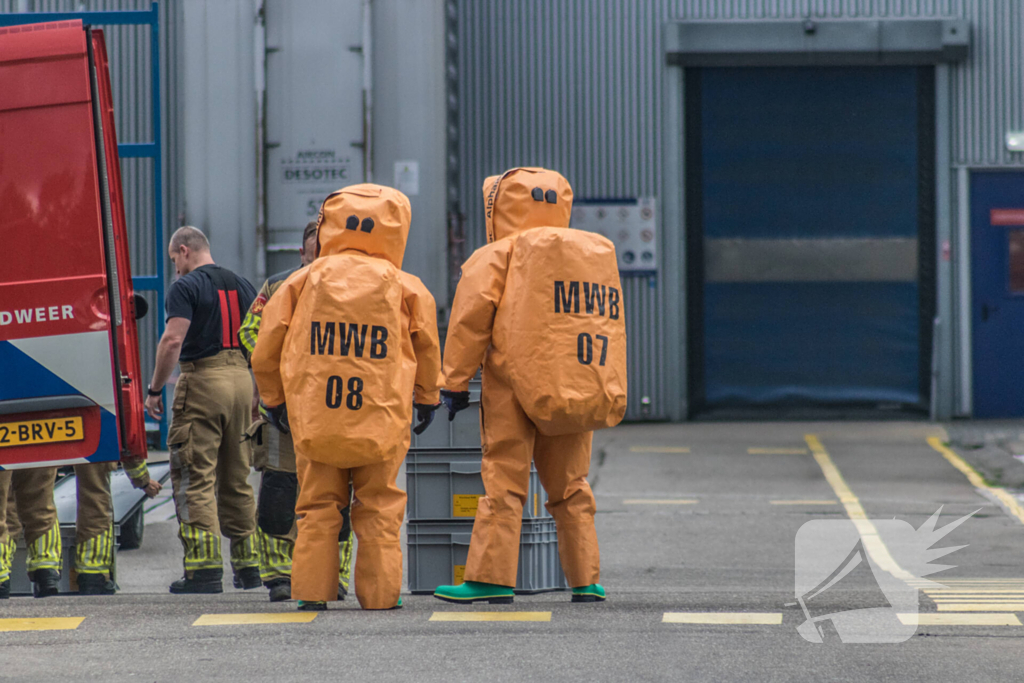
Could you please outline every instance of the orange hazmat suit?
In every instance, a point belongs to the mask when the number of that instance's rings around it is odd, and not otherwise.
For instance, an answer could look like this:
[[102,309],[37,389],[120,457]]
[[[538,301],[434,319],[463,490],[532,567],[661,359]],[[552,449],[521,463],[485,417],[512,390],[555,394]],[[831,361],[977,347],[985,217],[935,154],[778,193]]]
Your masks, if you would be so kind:
[[465,580],[514,587],[516,578],[522,510],[526,501],[531,459],[550,498],[546,506],[556,521],[561,562],[571,587],[588,586],[599,582],[600,566],[598,542],[594,523],[595,499],[588,481],[593,430],[619,423],[626,409],[626,343],[622,293],[613,244],[601,235],[568,229],[572,206],[572,189],[559,173],[539,168],[518,168],[486,180],[483,187],[489,244],[477,250],[465,263],[452,308],[444,357],[445,389],[463,392],[482,363],[481,423],[483,447],[482,475],[487,494],[479,501],[465,573]]
[[262,401],[271,408],[287,403],[301,489],[296,509],[298,535],[293,559],[292,597],[312,603],[336,599],[339,563],[338,536],[342,526],[341,510],[349,504],[349,481],[354,487],[350,522],[358,541],[355,568],[355,593],[363,609],[387,609],[398,604],[402,577],[400,531],[407,496],[396,484],[397,473],[409,447],[413,405],[439,403],[440,356],[435,300],[418,278],[400,270],[410,227],[411,208],[407,197],[395,189],[363,183],[339,190],[325,199],[318,221],[317,257],[312,264],[293,273],[267,303],[251,363]]

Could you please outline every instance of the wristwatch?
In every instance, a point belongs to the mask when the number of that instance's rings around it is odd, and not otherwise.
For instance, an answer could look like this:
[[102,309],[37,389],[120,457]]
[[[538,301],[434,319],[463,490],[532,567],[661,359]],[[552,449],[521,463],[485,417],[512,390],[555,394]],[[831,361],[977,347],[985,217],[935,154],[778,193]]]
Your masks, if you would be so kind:
[[151,385],[147,385],[147,392],[148,396],[154,397],[158,397],[162,396],[162,389],[155,391],[153,390]]

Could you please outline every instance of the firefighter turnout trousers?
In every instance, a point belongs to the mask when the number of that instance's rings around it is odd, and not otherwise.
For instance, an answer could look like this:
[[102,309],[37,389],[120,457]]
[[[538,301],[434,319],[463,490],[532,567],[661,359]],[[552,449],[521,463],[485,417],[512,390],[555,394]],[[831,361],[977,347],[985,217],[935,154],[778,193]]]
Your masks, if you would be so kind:
[[78,573],[103,573],[109,578],[114,556],[113,510],[110,483],[110,475],[117,467],[117,463],[101,462],[75,465],[77,492],[77,506],[75,548],[75,568]]
[[[283,433],[260,419],[248,430],[246,440],[252,450],[253,467],[261,473],[261,484],[257,506],[257,530],[261,580],[267,584],[279,579],[290,579],[292,572],[292,561],[297,533],[295,514],[298,491],[294,446],[290,435]],[[349,588],[353,545],[353,538],[347,508],[341,512],[346,519],[339,537],[339,573],[338,582],[347,592]]]
[[30,574],[38,569],[54,569],[60,572],[62,563],[62,544],[53,494],[57,468],[53,467],[0,471],[0,582],[9,580],[17,536],[23,531],[28,551],[27,570]]
[[570,588],[599,583],[600,559],[594,519],[596,502],[588,480],[593,432],[548,437],[539,433],[518,402],[508,382],[485,361],[481,399],[481,419],[483,444],[482,475],[486,495],[480,499],[474,524],[465,573],[466,580],[512,587],[516,584],[523,507],[527,502],[531,460],[535,463],[541,483],[548,495],[547,508],[556,522],[559,555]]
[[179,527],[179,537],[183,546],[185,575],[189,577],[198,569],[218,569],[223,567],[220,538],[222,532],[231,542],[231,565],[235,571],[260,565],[256,545],[256,510],[254,493],[247,480],[250,470],[249,454],[242,446],[242,437],[251,424],[252,383],[246,361],[239,350],[223,350],[214,356],[180,364],[181,373],[175,389],[172,418],[168,433],[172,487]]

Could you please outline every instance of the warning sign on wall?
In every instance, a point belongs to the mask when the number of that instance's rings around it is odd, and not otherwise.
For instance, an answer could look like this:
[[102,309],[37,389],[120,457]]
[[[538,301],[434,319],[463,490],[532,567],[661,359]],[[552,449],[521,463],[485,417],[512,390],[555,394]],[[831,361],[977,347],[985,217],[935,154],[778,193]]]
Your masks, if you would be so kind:
[[570,223],[573,228],[595,232],[609,238],[615,246],[620,271],[626,273],[652,273],[657,271],[658,251],[656,203],[653,197],[635,199],[597,200],[575,199]]

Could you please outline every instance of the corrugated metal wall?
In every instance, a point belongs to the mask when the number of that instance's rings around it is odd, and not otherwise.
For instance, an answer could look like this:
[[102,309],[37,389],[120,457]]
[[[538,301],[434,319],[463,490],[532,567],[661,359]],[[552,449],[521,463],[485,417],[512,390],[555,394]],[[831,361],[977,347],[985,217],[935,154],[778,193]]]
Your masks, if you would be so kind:
[[[119,142],[152,142],[152,109],[150,31],[148,26],[103,26],[110,59],[116,123]],[[178,87],[177,13],[173,2],[160,2],[161,116],[163,145],[164,227],[166,236],[177,226],[180,203],[177,153],[179,138],[177,109]],[[133,275],[152,275],[156,273],[156,239],[154,223],[153,162],[149,159],[122,159],[121,169],[125,195],[126,220],[130,231],[132,267]],[[150,10],[150,0],[0,0],[0,12],[44,12]],[[153,367],[157,337],[155,294],[147,291],[151,314],[139,325],[143,373],[147,378]]]
[[965,0],[955,3],[955,15],[970,20],[972,28],[972,48],[970,60],[952,69],[953,117],[952,123],[954,160],[958,165],[1024,166],[1024,154],[1007,152],[1004,137],[1007,130],[1024,130],[1024,13],[1024,3],[1019,0]]
[[[659,196],[664,136],[676,135],[662,126],[663,24],[673,20],[788,19],[808,17],[827,19],[889,17],[963,17],[973,24],[972,56],[966,64],[951,67],[955,164],[1022,166],[1024,155],[1006,153],[1003,139],[1007,129],[1024,129],[1024,39],[1024,3],[1019,0],[548,0],[542,1],[460,0],[458,16],[459,204],[466,219],[468,252],[484,242],[481,186],[483,178],[515,165],[541,165],[563,171],[579,198]],[[654,280],[630,278],[626,284],[630,346],[630,419],[666,417],[666,391],[677,387],[679,378],[664,377],[663,293]],[[641,413],[640,400],[646,396],[651,402],[649,413]]]
[[[661,165],[661,20],[664,9],[659,3],[609,1],[511,2],[464,0],[459,9],[460,204],[466,217],[468,253],[485,242],[481,187],[484,178],[512,166],[533,165],[557,169],[570,180],[577,198],[622,198],[660,195],[659,172]],[[651,418],[665,418],[664,379],[659,375],[661,291],[653,279],[625,278],[623,284],[629,335],[630,383],[629,419],[641,418],[641,398],[649,397]]]

